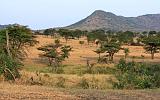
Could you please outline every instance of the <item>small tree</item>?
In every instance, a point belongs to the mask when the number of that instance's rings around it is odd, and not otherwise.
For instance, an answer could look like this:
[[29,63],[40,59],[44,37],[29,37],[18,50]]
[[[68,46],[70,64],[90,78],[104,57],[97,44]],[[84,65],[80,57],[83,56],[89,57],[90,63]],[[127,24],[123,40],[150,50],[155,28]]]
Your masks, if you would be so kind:
[[158,53],[160,49],[160,37],[156,36],[152,36],[144,38],[142,42],[145,44],[144,48],[146,51],[146,52],[151,54],[151,59],[155,59],[154,58],[155,53]]
[[59,31],[58,31],[61,36],[65,38],[66,43],[67,43],[69,38],[71,34],[71,31],[66,29],[59,29]]
[[113,42],[109,42],[111,43],[104,43],[101,48],[103,50],[107,53],[108,53],[109,59],[111,61],[113,61],[114,54],[118,52],[120,49],[121,48],[119,43]]
[[67,58],[69,57],[69,52],[73,49],[69,46],[65,46],[64,44],[64,46],[60,44],[52,44],[38,48],[38,50],[42,50],[44,53],[39,56],[46,57],[47,57],[49,61],[49,65],[53,67],[54,70],[55,68],[56,73],[58,69],[61,65],[62,61],[63,61]]
[[57,39],[53,42],[56,44],[60,44],[60,40],[58,39]]
[[124,48],[125,58],[126,59],[129,54],[130,50],[129,52],[129,48]]
[[79,41],[79,45],[80,43],[81,47],[84,43],[84,41]]
[[133,43],[134,33],[129,31],[125,31],[127,32],[122,32],[118,33],[118,39],[121,43],[125,44],[129,44]]

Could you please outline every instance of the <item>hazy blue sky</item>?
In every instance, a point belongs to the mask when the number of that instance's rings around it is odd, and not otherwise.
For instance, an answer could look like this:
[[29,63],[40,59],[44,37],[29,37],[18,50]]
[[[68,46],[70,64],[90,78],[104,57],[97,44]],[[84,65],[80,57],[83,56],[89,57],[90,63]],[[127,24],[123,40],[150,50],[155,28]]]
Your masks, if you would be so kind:
[[112,12],[118,15],[128,16],[130,17],[137,16],[145,14],[149,14],[160,13],[160,0],[0,0],[0,24],[10,24],[17,23],[25,25],[27,25],[31,28],[36,29],[41,29],[45,28],[52,27],[64,26],[69,25],[82,19],[89,15],[96,10],[103,10],[108,12]]

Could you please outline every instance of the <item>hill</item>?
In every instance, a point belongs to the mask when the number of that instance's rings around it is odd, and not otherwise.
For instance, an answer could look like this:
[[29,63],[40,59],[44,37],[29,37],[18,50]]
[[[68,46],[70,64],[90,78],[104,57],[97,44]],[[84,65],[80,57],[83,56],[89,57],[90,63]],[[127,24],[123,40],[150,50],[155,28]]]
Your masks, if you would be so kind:
[[8,26],[6,25],[0,25],[0,29],[2,29]]
[[153,31],[160,31],[160,14],[149,14],[136,17],[130,17],[118,16],[110,12],[106,12],[101,10],[96,10],[96,11],[86,18],[76,23],[66,27],[66,28],[71,29],[91,30],[100,29],[110,30],[117,31],[128,31],[126,30],[133,31],[148,31],[152,30]]

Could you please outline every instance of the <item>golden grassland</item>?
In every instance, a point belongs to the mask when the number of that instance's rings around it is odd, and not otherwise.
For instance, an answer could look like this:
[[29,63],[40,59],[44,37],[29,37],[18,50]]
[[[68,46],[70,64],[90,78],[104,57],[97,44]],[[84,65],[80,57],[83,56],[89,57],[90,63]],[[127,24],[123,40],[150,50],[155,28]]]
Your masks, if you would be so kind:
[[[56,83],[60,76],[66,79],[65,84],[66,84],[66,88],[74,88],[79,82],[83,78],[87,79],[90,82],[97,80],[98,81],[96,85],[100,89],[112,88],[111,83],[107,81],[110,80],[114,79],[110,72],[107,74],[100,74],[96,75],[92,74],[84,74],[84,75],[80,72],[87,68],[86,67],[86,59],[90,59],[90,63],[97,63],[98,55],[94,52],[98,47],[94,44],[93,43],[89,45],[88,46],[86,38],[82,38],[79,40],[70,39],[66,44],[65,40],[61,37],[58,39],[60,39],[60,43],[66,45],[70,45],[73,49],[71,53],[70,52],[70,57],[63,62],[63,63],[66,67],[62,68],[65,70],[64,74],[57,74],[49,72],[49,68],[47,65],[48,63],[46,59],[38,57],[42,52],[36,49],[39,47],[49,44],[54,43],[55,38],[49,36],[37,35],[37,36],[36,40],[40,42],[34,46],[27,49],[27,53],[28,55],[25,61],[24,62],[24,66],[21,72],[22,75],[21,82],[27,84],[26,80],[30,80],[31,77],[35,78],[35,81],[40,81],[36,78],[36,72],[40,72],[40,74],[41,75],[37,76],[41,78],[41,83],[43,83],[43,85],[50,86],[55,86]],[[130,51],[129,56],[127,59],[129,61],[134,60],[138,62],[157,63],[159,63],[160,59],[160,53],[155,54],[155,58],[153,61],[150,57],[150,54],[145,53],[145,51],[142,46],[126,46],[125,44],[124,48],[129,48]],[[119,60],[119,59],[124,57],[124,53],[121,49],[119,52],[115,54],[114,61],[116,64]],[[103,67],[113,68],[114,64],[96,64],[96,66],[101,67],[105,66]],[[79,41],[85,41],[85,44],[81,45],[80,43],[79,45]],[[50,77],[44,77],[45,75],[43,74],[48,74],[46,75]],[[144,58],[141,57],[143,56]]]
[[[93,51],[96,50],[98,47],[94,44],[92,44],[88,45],[87,42],[86,38],[80,38],[82,39],[78,40],[74,40],[72,39],[70,40],[66,43],[64,39],[62,38],[60,38],[61,43],[64,44],[69,45],[74,48],[70,55],[71,55],[68,60],[67,58],[66,61],[63,62],[63,64],[70,65],[85,65],[86,63],[86,58],[88,58],[92,61],[90,62],[96,62],[98,55]],[[55,38],[43,36],[41,35],[37,35],[37,39],[39,42],[39,44],[38,44],[33,47],[28,48],[27,50],[28,56],[25,61],[24,64],[26,65],[37,66],[46,66],[46,64],[41,62],[42,60],[43,59],[39,57],[39,54],[43,53],[36,48],[49,44],[54,43]],[[128,60],[132,60],[133,56],[136,61],[157,62],[159,62],[160,60],[160,53],[155,54],[155,58],[154,60],[150,59],[150,54],[145,53],[145,51],[142,46],[123,46],[121,47],[128,48],[129,48],[130,52],[129,55]],[[119,51],[119,52],[115,54],[114,61],[117,62],[120,58],[124,57],[124,54],[122,50]],[[80,40],[86,42],[85,43],[85,44],[81,46],[79,43]],[[144,56],[144,59],[141,57]]]
[[102,90],[93,90],[69,89],[65,89],[53,88],[41,86],[28,86],[20,85],[5,83],[0,83],[0,100],[159,100],[160,96],[160,90]]
[[[86,68],[86,59],[90,59],[90,63],[97,63],[98,55],[94,52],[98,47],[94,44],[88,45],[86,38],[82,38],[79,40],[70,40],[66,43],[63,38],[59,38],[62,44],[70,45],[74,49],[71,53],[69,58],[62,63],[65,65],[63,74],[59,74],[51,73],[47,64],[47,60],[39,57],[42,52],[36,49],[39,47],[49,44],[54,43],[55,38],[43,36],[38,34],[36,39],[40,42],[32,47],[26,49],[28,55],[24,61],[24,65],[21,71],[21,78],[13,84],[6,83],[0,83],[0,100],[17,99],[27,99],[60,100],[106,100],[106,98],[110,100],[133,100],[141,98],[141,100],[151,99],[152,100],[156,100],[159,98],[160,94],[159,90],[154,90],[157,92],[153,92],[153,90],[131,91],[119,91],[107,90],[113,88],[109,80],[114,80],[114,76],[108,70],[108,74],[84,74],[80,72]],[[142,46],[121,46],[130,49],[129,57],[126,59],[129,61],[133,60],[139,62],[156,63],[160,63],[160,53],[156,53],[154,61],[150,59],[150,54],[145,53],[145,51]],[[87,80],[89,85],[89,89],[101,89],[99,90],[84,90],[81,86],[77,86],[83,78]],[[115,54],[114,58],[114,62],[117,63],[119,59],[124,57],[124,53],[121,49],[119,52]],[[64,78],[65,80],[64,86],[62,90],[57,87],[57,83],[60,82],[60,78]],[[96,64],[97,67],[102,67],[113,68],[115,64]],[[79,41],[85,41],[85,44],[81,45],[80,46]],[[32,76],[34,83],[30,80]],[[5,79],[1,78],[0,79],[1,82]]]

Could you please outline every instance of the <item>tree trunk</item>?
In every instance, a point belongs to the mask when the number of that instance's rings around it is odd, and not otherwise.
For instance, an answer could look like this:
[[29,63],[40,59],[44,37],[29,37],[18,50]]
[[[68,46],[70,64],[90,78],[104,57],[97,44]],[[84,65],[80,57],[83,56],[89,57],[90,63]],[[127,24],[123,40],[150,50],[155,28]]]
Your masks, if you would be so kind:
[[127,54],[125,54],[125,60],[127,58]]
[[52,64],[52,59],[50,58],[48,58],[49,64],[50,67]]
[[154,59],[154,52],[151,52],[151,59]]
[[113,61],[113,55],[111,55],[111,61]]
[[101,54],[99,52],[99,60],[101,58]]
[[6,47],[8,55],[12,60],[12,57],[10,51],[9,42],[9,38],[8,31],[6,31]]

